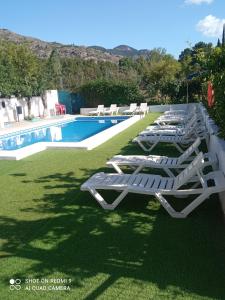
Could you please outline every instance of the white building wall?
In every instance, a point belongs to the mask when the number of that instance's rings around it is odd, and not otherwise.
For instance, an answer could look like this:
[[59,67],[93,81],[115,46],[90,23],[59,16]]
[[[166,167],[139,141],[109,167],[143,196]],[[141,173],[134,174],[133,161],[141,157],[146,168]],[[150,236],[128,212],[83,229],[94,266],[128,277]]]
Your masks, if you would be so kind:
[[[17,121],[18,115],[17,117],[16,108],[18,106],[22,106],[22,113],[23,114],[19,115],[19,119],[22,120],[26,117],[28,116],[28,108],[27,103],[25,99],[18,99],[15,97],[11,97],[10,99],[6,98],[0,98],[0,126],[3,127],[3,124],[9,122],[13,122]],[[53,115],[55,112],[55,104],[58,103],[58,94],[57,90],[48,90],[50,91],[46,91],[47,111],[45,112],[47,116]],[[44,115],[44,108],[43,103],[41,97],[32,97],[31,100],[31,114],[35,117],[43,117]],[[5,107],[3,107],[2,102],[6,103],[5,104]]]
[[[58,95],[58,91],[56,90],[48,90],[47,92],[46,90],[47,106],[47,114],[49,115],[53,115],[51,114],[55,113],[55,104],[59,103]],[[42,104],[42,108],[43,110],[43,106]]]

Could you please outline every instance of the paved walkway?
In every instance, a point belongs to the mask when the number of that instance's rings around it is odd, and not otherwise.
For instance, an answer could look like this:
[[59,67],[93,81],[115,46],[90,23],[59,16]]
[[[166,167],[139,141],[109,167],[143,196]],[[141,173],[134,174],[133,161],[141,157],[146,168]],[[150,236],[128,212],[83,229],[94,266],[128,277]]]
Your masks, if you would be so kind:
[[13,132],[19,131],[25,129],[35,128],[44,125],[53,124],[56,122],[66,120],[74,119],[75,115],[62,115],[53,117],[49,118],[43,119],[38,119],[35,121],[25,121],[25,120],[18,122],[14,122],[9,124],[4,127],[6,128],[0,128],[0,135],[2,135]]

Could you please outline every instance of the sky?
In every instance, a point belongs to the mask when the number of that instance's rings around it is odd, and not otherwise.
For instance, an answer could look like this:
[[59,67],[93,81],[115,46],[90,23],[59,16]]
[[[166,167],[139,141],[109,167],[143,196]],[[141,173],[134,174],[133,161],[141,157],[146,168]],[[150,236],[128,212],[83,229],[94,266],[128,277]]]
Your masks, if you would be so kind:
[[160,47],[165,48],[167,52],[177,57],[183,49],[191,46],[200,41],[216,43],[218,38],[221,38],[223,23],[225,23],[225,0],[19,0],[0,1],[0,28],[5,28],[20,34],[34,37],[51,42],[55,41],[65,44],[71,44],[89,46],[95,45],[102,46],[106,48],[112,48],[122,44],[128,45],[137,49],[151,49]]

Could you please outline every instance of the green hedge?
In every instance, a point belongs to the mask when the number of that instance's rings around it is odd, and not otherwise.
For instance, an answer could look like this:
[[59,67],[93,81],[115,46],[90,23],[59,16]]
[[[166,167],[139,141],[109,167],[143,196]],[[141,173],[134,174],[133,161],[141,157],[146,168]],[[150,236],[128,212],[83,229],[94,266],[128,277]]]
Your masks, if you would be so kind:
[[124,105],[128,105],[132,102],[140,103],[143,99],[137,84],[130,82],[113,81],[103,80],[96,80],[88,83],[82,86],[79,90],[79,92],[86,102],[86,106],[91,107],[96,107],[96,105],[101,104],[108,106],[113,103],[113,104]]
[[213,83],[215,96],[215,104],[213,108],[209,109],[209,112],[213,117],[220,129],[221,134],[224,138],[225,136],[225,48],[224,46],[220,48],[218,47],[214,48],[214,52],[210,60],[210,64],[211,78]]

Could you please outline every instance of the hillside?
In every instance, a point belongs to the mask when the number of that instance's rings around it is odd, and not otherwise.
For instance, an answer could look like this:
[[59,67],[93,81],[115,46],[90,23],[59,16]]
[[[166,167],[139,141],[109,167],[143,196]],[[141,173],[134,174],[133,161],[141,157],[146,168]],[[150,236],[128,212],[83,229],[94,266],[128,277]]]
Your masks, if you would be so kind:
[[53,49],[57,49],[58,52],[61,57],[78,57],[85,60],[89,60],[92,59],[96,61],[108,61],[112,62],[117,63],[122,56],[135,58],[141,55],[145,56],[149,54],[151,50],[142,49],[144,50],[137,50],[129,46],[125,45],[121,45],[116,47],[112,49],[107,49],[103,47],[97,46],[88,46],[90,47],[71,45],[66,45],[56,42],[47,42],[36,38],[24,36],[13,32],[6,29],[0,29],[0,41],[10,41],[19,44],[25,44],[37,55],[42,58],[46,58],[49,57]]
[[105,61],[118,62],[120,58],[119,56],[110,54],[111,53],[106,52],[96,49],[84,46],[66,45],[60,43],[54,42],[48,42],[44,41],[31,37],[27,37],[10,31],[6,29],[0,29],[0,40],[6,41],[10,41],[19,44],[25,44],[36,54],[40,57],[43,58],[49,57],[53,49],[57,49],[60,56],[65,57],[78,57],[82,59],[87,60],[92,59],[98,61]]

